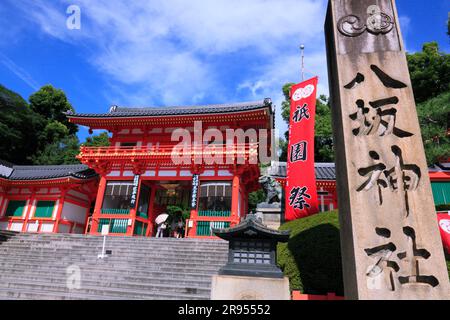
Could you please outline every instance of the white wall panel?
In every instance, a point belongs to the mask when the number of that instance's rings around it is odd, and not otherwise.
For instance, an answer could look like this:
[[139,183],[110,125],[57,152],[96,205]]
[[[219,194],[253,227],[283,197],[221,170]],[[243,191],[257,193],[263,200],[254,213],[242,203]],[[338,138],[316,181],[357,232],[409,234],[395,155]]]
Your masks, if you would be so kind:
[[63,208],[61,216],[62,219],[71,221],[83,224],[85,223],[87,211],[87,208],[82,207],[68,202],[65,202]]
[[54,222],[43,222],[41,228],[41,232],[48,233],[49,233],[53,232]]

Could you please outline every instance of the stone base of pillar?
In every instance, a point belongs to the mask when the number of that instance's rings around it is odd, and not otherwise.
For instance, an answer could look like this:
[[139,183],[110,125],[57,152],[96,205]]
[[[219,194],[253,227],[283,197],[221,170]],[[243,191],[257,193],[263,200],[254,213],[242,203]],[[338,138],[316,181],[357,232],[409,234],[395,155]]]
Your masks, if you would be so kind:
[[212,277],[211,300],[291,300],[289,286],[289,281],[287,277],[281,279],[273,278],[254,277],[222,275],[216,275]]
[[256,216],[261,219],[263,224],[265,224],[268,228],[275,229],[277,230],[280,226],[283,221],[282,220],[282,210],[280,206],[279,205],[267,204],[259,204],[257,207],[256,212]]

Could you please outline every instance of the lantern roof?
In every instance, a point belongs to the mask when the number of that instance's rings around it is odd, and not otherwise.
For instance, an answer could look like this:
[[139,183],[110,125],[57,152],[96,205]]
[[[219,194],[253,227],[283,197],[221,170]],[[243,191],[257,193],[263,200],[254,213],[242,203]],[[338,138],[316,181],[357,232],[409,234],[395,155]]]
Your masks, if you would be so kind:
[[244,220],[236,226],[228,228],[218,229],[212,229],[213,234],[221,238],[229,241],[233,239],[272,239],[278,242],[287,242],[289,238],[290,232],[289,230],[285,231],[280,231],[273,229],[268,228],[267,226],[263,224],[259,218],[254,214],[248,214]]

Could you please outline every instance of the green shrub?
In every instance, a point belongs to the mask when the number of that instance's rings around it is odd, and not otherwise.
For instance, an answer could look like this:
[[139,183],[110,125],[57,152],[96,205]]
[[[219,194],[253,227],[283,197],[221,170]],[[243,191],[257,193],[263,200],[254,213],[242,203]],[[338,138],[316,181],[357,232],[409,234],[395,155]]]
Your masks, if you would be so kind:
[[437,205],[436,207],[436,211],[450,211],[450,204],[444,204],[440,205]]
[[290,241],[285,244],[279,244],[277,254],[278,264],[283,271],[285,275],[289,277],[291,290],[298,290],[304,293],[315,294],[325,294],[329,292],[334,292],[339,295],[343,295],[343,286],[340,247],[338,215],[337,211],[318,214],[286,223],[281,226],[279,230],[291,230]]

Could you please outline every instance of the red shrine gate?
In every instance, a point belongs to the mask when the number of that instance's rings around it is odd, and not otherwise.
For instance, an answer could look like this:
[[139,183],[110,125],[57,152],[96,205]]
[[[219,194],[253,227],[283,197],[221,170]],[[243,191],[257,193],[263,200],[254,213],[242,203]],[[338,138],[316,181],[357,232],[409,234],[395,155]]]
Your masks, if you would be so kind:
[[[69,121],[95,129],[106,129],[112,134],[110,147],[82,147],[78,156],[81,162],[93,169],[100,175],[100,182],[93,214],[89,221],[87,231],[91,234],[99,234],[103,225],[110,225],[110,235],[135,235],[154,236],[156,232],[154,221],[157,215],[165,211],[168,205],[174,204],[190,208],[190,216],[186,223],[186,237],[211,237],[211,228],[226,227],[237,224],[248,213],[248,194],[259,188],[258,179],[260,174],[258,162],[250,161],[257,158],[261,151],[270,154],[272,129],[274,123],[272,105],[269,98],[263,101],[234,104],[187,107],[163,108],[123,108],[114,106],[106,114],[68,114]],[[175,146],[180,142],[172,140],[172,133],[181,127],[195,143],[180,153],[174,159],[173,153]],[[230,140],[228,134],[239,129],[245,133],[252,130],[257,133],[257,140],[235,136]],[[265,129],[268,139],[268,143],[259,145],[261,129]],[[228,140],[217,141],[216,134],[220,134]],[[191,160],[179,163],[180,158]],[[195,130],[201,122],[201,130]],[[213,135],[206,130],[215,130]],[[193,186],[193,181],[197,182],[198,177],[198,185]]]

